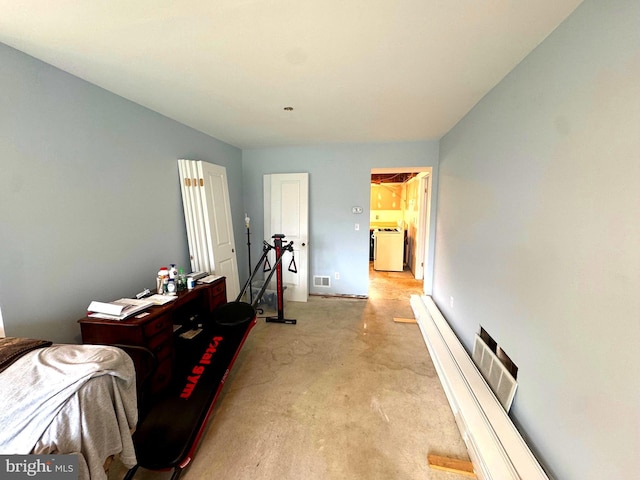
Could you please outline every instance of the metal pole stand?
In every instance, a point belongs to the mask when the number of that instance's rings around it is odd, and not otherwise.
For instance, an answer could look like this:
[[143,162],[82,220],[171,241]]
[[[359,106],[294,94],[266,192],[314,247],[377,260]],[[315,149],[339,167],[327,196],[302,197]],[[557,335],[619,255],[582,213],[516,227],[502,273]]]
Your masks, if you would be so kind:
[[[251,261],[251,250],[250,233],[249,218],[247,215],[245,218],[246,225],[247,239],[248,253],[249,273],[251,273],[252,266]],[[253,302],[253,295],[252,288],[253,287],[249,286],[249,303],[252,304]]]
[[277,317],[266,317],[266,322],[275,323],[295,324],[298,322],[294,319],[284,319],[284,312],[283,290],[282,271],[282,267],[281,258],[283,254],[282,247],[282,240],[285,236],[282,234],[273,234],[275,252],[277,264],[276,268],[277,290],[277,303],[278,313]]

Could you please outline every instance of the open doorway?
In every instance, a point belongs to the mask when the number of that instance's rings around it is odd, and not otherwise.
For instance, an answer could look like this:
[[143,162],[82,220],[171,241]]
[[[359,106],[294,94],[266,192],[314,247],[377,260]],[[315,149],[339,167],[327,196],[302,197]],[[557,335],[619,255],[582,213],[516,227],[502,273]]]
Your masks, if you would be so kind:
[[424,292],[430,294],[432,269],[429,263],[431,185],[432,167],[409,167],[405,168],[393,167],[391,168],[375,168],[371,170],[370,207],[370,285],[374,273],[386,272],[390,275],[409,276],[424,284]]

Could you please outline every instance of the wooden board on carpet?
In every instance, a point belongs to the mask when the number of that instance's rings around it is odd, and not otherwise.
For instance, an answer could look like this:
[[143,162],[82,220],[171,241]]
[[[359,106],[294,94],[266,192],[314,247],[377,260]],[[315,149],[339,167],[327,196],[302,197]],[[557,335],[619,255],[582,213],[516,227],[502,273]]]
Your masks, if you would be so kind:
[[471,478],[477,478],[474,472],[472,463],[470,461],[462,460],[436,455],[428,454],[428,463],[431,468],[459,474]]
[[394,322],[399,323],[417,323],[417,320],[414,318],[410,318],[394,317],[393,320]]

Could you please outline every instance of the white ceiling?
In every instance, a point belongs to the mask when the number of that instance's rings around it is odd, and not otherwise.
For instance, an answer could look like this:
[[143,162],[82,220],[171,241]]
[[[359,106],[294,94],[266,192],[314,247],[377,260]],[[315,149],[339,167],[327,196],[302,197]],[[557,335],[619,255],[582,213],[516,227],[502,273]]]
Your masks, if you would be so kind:
[[[349,142],[368,142],[437,139],[449,131],[475,104],[580,4],[581,0],[101,0],[0,0],[0,41],[124,97],[240,148]],[[287,106],[295,107],[291,113],[282,109]]]

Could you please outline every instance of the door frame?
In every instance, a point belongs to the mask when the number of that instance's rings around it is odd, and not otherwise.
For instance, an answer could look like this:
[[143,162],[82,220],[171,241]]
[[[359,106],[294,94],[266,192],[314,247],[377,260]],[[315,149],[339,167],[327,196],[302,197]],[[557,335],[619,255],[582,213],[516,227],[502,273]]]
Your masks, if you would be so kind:
[[418,261],[422,262],[423,272],[422,278],[424,293],[429,296],[432,292],[433,266],[428,260],[430,257],[430,252],[433,248],[431,241],[432,235],[431,214],[433,187],[433,167],[377,167],[371,169],[369,176],[369,182],[371,179],[371,174],[380,173],[390,174],[395,173],[425,173],[424,178],[422,178],[420,187],[422,192],[422,182],[426,182],[427,190],[426,195],[422,195],[419,199],[418,226],[421,230],[416,239],[416,253]]

